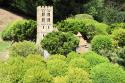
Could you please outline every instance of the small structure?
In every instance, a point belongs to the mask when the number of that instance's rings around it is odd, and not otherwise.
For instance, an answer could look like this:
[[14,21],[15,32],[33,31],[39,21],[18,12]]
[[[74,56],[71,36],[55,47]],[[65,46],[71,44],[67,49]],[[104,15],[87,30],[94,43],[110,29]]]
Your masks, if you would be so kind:
[[76,49],[76,52],[80,53],[84,53],[88,51],[89,50],[89,46],[87,42],[85,41],[87,40],[84,40],[80,32],[79,31],[77,35],[76,35],[79,39],[79,45]]
[[41,41],[44,37],[45,35],[53,31],[53,6],[41,6],[43,7],[39,6],[37,8],[37,45],[39,45]]

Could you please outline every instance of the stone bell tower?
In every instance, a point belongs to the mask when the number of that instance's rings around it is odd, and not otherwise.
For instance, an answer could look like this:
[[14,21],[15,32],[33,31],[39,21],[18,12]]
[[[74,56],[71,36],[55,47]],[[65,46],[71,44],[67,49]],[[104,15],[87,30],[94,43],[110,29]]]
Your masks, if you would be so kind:
[[51,6],[41,6],[43,7],[39,6],[37,8],[37,44],[40,44],[41,41],[47,33],[49,33],[53,31],[53,7]]

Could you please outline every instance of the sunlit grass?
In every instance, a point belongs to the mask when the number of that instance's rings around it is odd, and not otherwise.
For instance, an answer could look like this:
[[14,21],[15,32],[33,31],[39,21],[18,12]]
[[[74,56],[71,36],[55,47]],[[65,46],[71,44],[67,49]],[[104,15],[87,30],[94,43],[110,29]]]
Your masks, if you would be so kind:
[[0,33],[0,52],[8,50],[8,49],[10,46],[11,42],[7,42],[2,40],[1,37],[1,31]]

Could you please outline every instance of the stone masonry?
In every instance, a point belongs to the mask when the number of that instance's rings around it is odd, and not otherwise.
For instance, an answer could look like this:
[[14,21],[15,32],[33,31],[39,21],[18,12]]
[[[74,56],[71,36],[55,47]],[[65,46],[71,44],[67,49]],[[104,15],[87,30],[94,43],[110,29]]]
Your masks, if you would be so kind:
[[53,31],[53,7],[51,6],[41,6],[43,7],[39,6],[37,8],[37,44],[40,44],[41,41],[47,33],[49,33]]

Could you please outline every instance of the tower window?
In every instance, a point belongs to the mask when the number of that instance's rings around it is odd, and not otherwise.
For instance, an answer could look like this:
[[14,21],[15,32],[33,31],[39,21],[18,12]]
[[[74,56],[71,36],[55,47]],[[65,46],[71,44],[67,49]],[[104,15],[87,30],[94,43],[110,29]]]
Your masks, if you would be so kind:
[[44,25],[43,28],[44,30]]
[[45,22],[45,18],[42,18],[42,22]]
[[42,16],[45,16],[45,13],[42,13]]
[[50,22],[50,18],[47,18],[47,22]]
[[48,28],[49,30],[49,25]]

